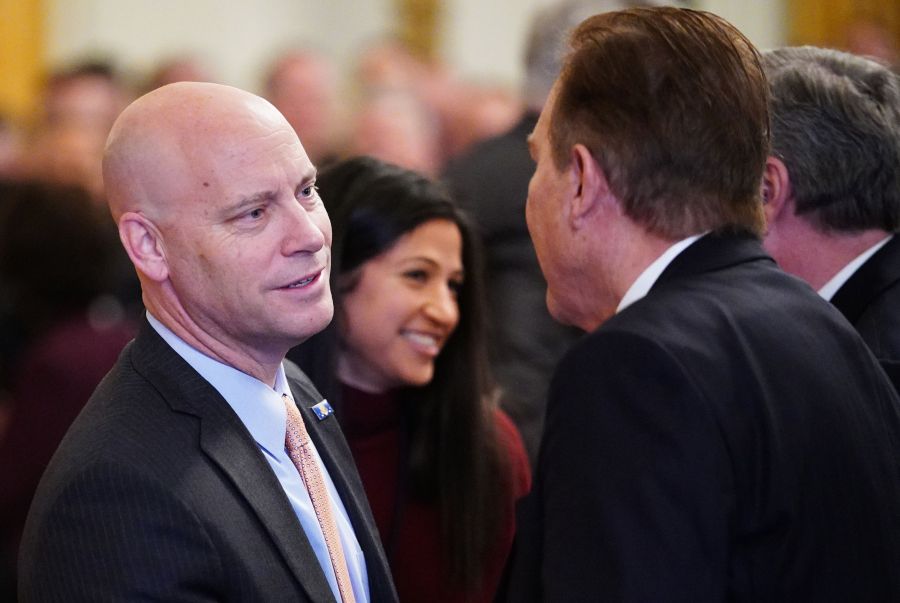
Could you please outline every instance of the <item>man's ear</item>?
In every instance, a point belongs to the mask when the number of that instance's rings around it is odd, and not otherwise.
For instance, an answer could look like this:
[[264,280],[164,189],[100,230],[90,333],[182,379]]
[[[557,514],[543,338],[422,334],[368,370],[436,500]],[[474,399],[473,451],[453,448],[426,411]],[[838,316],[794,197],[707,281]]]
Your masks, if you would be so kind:
[[602,169],[587,147],[581,144],[577,144],[572,147],[570,158],[570,174],[574,193],[570,200],[569,222],[573,228],[578,228],[598,209],[599,205],[609,194],[609,188],[606,176]]
[[770,224],[779,219],[785,211],[793,213],[794,207],[788,170],[782,161],[776,157],[770,155],[766,161],[763,177],[761,194],[766,220]]
[[141,213],[133,212],[126,212],[119,217],[118,228],[120,239],[129,257],[137,270],[151,279],[158,282],[166,280],[169,274],[167,261],[160,233],[153,222]]

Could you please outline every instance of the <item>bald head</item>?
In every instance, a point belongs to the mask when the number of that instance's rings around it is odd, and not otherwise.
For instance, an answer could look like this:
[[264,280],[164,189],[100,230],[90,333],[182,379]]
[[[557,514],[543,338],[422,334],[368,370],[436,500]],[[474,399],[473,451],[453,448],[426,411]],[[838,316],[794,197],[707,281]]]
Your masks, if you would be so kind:
[[315,189],[316,172],[292,127],[273,106],[261,98],[238,89],[211,83],[184,82],[161,87],[138,99],[120,115],[107,141],[103,169],[110,205],[123,244],[138,273],[147,310],[195,350],[270,384],[287,350],[323,328],[331,319],[333,310],[328,283],[331,231],[328,217]]
[[161,217],[163,208],[201,192],[216,172],[221,159],[239,152],[243,140],[288,125],[280,113],[267,101],[246,91],[215,83],[181,82],[156,89],[138,99],[125,109],[116,121],[108,138],[103,160],[103,176],[111,212],[116,220],[126,211],[140,211],[152,217]]

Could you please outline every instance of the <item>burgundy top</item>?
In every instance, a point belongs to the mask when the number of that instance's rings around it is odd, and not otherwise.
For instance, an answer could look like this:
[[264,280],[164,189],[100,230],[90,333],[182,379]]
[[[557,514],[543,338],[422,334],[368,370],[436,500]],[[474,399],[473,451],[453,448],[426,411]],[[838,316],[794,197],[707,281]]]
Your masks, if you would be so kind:
[[13,409],[6,432],[0,440],[0,545],[13,560],[32,497],[46,466],[66,432],[101,380],[114,364],[123,348],[133,335],[133,325],[123,323],[101,330],[93,327],[84,314],[57,323],[27,347],[13,379],[11,394]]
[[394,394],[368,394],[344,385],[341,414],[341,425],[356,463],[378,528],[388,556],[400,601],[407,603],[489,602],[493,600],[512,542],[515,524],[514,504],[530,489],[530,474],[527,457],[520,435],[507,415],[498,410],[495,415],[498,432],[510,457],[512,472],[512,497],[504,503],[507,511],[495,555],[485,560],[486,570],[483,587],[473,596],[468,597],[448,587],[443,571],[443,550],[440,539],[440,519],[436,505],[407,500],[398,526],[394,526],[397,509],[397,498],[401,490],[400,475],[402,442],[400,402]]

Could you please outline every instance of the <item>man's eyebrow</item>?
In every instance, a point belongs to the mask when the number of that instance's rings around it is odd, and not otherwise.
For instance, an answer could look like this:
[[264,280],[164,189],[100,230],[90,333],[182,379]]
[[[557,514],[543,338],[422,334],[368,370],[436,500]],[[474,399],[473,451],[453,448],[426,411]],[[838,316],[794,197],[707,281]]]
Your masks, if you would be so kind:
[[301,183],[305,184],[311,181],[316,181],[318,174],[318,170],[314,167],[307,172],[302,176]]
[[277,198],[277,194],[273,191],[261,191],[250,195],[241,197],[233,204],[229,206],[226,210],[229,214],[235,213],[239,213],[241,210],[263,203],[271,202]]

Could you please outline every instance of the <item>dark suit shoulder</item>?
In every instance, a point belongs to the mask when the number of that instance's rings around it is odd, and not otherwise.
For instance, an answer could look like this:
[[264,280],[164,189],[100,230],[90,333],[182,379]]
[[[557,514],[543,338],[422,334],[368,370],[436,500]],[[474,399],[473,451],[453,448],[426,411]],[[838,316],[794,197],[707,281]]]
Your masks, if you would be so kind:
[[900,363],[900,304],[900,274],[898,280],[883,288],[861,311],[853,324],[872,349],[874,354],[880,359],[889,359]]
[[109,458],[87,463],[71,472],[65,479],[54,480],[36,498],[23,539],[20,557],[19,593],[22,601],[53,600],[62,594],[67,601],[130,600],[151,597],[160,600],[175,600],[191,591],[200,600],[217,600],[226,596],[225,586],[228,582],[223,560],[202,521],[179,496],[173,494],[171,486],[132,465]]
[[[725,589],[726,561],[729,557],[727,535],[718,528],[725,523],[735,497],[730,454],[711,405],[680,358],[657,339],[631,329],[602,328],[578,342],[562,361],[552,382],[535,489],[541,505],[543,550],[541,601],[590,601],[600,593],[612,600],[635,601],[670,600],[714,601]],[[680,553],[664,559],[657,552],[676,548]]]
[[146,326],[134,343],[127,348],[74,423],[51,462],[39,486],[23,538],[22,559],[31,575],[44,577],[42,568],[52,563],[62,575],[58,581],[64,594],[70,583],[79,581],[65,600],[127,600],[143,598],[158,600],[306,600],[297,577],[306,573],[291,566],[311,554],[282,488],[252,436],[220,394]]
[[61,443],[55,463],[69,472],[78,463],[115,459],[128,463],[136,470],[145,470],[169,477],[185,460],[182,450],[186,448],[196,448],[199,430],[199,419],[187,413],[175,411],[164,393],[133,366],[132,347],[128,347],[123,353],[117,363],[95,391]]
[[900,236],[896,235],[867,260],[834,295],[831,301],[862,336],[891,379],[896,389],[900,392],[900,314],[897,310],[900,305]]
[[895,387],[900,393],[900,309],[900,281],[896,281],[888,288],[882,290],[878,296],[859,314],[853,325],[868,345]]
[[[782,272],[760,253],[731,253],[727,247],[682,261],[642,299],[620,312],[573,347],[559,366],[552,383],[535,489],[539,504],[530,512],[543,520],[539,534],[544,600],[591,600],[599,592],[615,600],[722,601],[730,592],[736,600],[889,600],[896,594],[890,567],[900,561],[897,517],[900,420],[897,398],[859,336],[840,314],[806,285]],[[818,576],[815,586],[792,576]]]
[[871,308],[883,307],[887,300],[896,299],[898,286],[900,288],[900,236],[895,235],[856,270],[832,298],[832,302],[852,324],[856,324],[862,314]]

